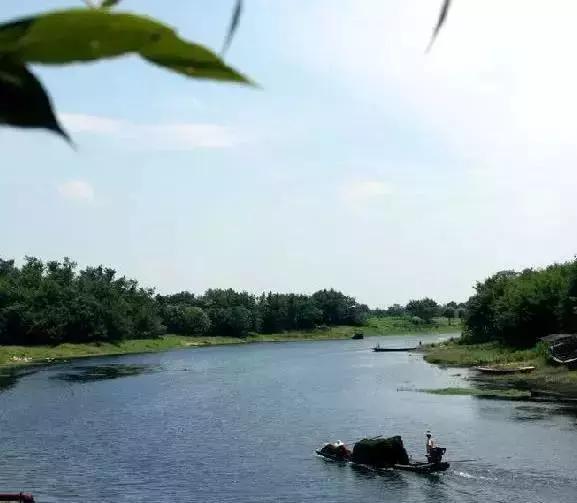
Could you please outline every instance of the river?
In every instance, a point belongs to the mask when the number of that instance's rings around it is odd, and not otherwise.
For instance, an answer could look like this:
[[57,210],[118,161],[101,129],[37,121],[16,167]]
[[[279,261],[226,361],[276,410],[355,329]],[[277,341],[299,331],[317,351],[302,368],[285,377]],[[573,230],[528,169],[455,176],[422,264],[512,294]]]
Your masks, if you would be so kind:
[[[404,353],[373,353],[369,349],[378,340],[382,345],[401,346],[431,339],[402,336],[360,340],[278,343],[212,347],[153,354],[87,359],[47,367],[6,382],[0,394],[0,491],[31,491],[40,503],[165,502],[247,503],[282,502],[482,502],[574,502],[577,495],[577,432],[575,412],[555,405],[488,400],[465,396],[437,396],[416,391],[425,388],[465,385],[461,371],[428,365],[421,356]],[[329,462],[312,454],[324,441],[348,441],[364,436],[401,434],[411,455],[422,456],[425,444],[424,431],[430,428],[440,444],[448,448],[447,460],[475,459],[471,462],[455,463],[445,474],[428,476],[396,472],[378,476]]]

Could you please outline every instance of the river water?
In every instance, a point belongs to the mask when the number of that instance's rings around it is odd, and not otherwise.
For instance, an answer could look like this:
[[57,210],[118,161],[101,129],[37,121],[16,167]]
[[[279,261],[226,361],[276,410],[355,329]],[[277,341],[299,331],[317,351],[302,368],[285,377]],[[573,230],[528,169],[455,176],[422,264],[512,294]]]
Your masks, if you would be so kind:
[[[413,345],[418,339],[405,336],[376,339],[222,346],[143,355],[90,359],[47,367],[19,378],[4,380],[0,398],[0,492],[27,490],[41,502],[205,502],[209,503],[302,502],[523,502],[575,502],[577,498],[577,413],[549,404],[498,401],[462,396],[440,396],[423,393],[418,389],[466,385],[459,370],[439,368],[425,363],[420,355],[370,352],[376,340],[385,346]],[[348,441],[364,436],[401,434],[411,455],[424,457],[424,431],[430,428],[447,451],[448,460],[475,459],[471,462],[454,463],[447,473],[431,476],[394,472],[379,476],[325,461],[312,452],[326,441]]]

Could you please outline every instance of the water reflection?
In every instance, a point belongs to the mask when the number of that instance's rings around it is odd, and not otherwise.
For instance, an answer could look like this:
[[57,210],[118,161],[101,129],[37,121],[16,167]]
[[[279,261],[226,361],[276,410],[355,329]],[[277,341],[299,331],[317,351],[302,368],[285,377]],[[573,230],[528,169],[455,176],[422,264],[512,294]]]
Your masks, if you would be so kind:
[[423,482],[421,485],[421,490],[424,496],[424,500],[428,502],[443,502],[449,499],[446,486],[443,479],[443,475],[437,474],[429,474],[421,478]]
[[13,387],[21,378],[31,374],[36,370],[29,369],[17,368],[12,368],[8,367],[0,369],[0,393],[9,389]]
[[54,378],[70,382],[91,382],[103,380],[107,380],[140,375],[151,373],[157,370],[159,366],[143,364],[108,364],[110,365],[88,366],[77,366],[73,367],[67,371],[57,374]]

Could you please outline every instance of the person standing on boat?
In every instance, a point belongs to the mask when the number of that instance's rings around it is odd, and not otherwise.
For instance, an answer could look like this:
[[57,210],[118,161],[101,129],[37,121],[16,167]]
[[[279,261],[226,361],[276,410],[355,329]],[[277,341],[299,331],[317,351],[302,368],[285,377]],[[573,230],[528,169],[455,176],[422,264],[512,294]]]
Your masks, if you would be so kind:
[[433,453],[436,446],[435,440],[432,438],[431,431],[427,429],[426,435],[425,433],[427,439],[426,444],[426,453],[427,459],[431,460],[430,459],[432,454]]
[[430,430],[427,430],[426,435],[427,440],[426,445],[426,453],[427,459],[429,463],[442,463],[442,458],[446,451],[446,449],[437,447],[436,442],[432,437]]

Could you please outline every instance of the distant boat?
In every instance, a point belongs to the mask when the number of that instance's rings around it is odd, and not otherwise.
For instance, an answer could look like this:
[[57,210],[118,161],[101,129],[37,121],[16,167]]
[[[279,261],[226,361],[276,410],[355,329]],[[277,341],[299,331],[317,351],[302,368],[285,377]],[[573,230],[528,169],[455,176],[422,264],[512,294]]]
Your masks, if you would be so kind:
[[535,366],[529,366],[507,367],[499,367],[495,366],[491,367],[477,366],[473,368],[481,373],[490,374],[503,374],[522,373],[526,373],[535,370]]
[[364,335],[363,332],[362,332],[358,331],[360,332],[355,332],[353,336],[352,337],[353,340],[359,340],[364,339]]
[[396,348],[386,347],[376,346],[371,349],[375,352],[405,352],[412,351],[417,349],[417,347],[408,347]]
[[8,493],[0,493],[0,501],[5,502],[13,502],[30,503],[34,503],[34,499],[31,494],[21,493],[16,493],[12,494]]

